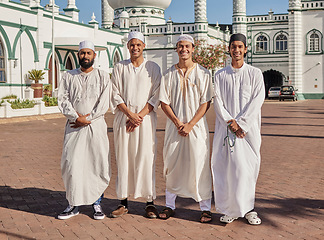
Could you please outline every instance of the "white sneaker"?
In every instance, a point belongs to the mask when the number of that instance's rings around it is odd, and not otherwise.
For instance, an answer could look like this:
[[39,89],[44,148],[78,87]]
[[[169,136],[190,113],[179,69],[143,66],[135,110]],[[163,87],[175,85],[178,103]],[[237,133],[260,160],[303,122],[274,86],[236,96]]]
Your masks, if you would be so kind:
[[94,215],[93,216],[95,220],[101,220],[105,218],[105,215],[102,210],[101,205],[92,205],[94,211]]
[[58,215],[58,219],[63,220],[69,219],[70,218],[79,214],[79,211],[77,206],[72,206],[68,205],[68,206],[63,212]]

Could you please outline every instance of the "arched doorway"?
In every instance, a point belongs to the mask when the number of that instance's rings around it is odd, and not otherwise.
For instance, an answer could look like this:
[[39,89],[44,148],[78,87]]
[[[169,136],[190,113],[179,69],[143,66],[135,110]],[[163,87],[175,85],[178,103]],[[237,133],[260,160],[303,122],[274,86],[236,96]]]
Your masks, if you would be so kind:
[[281,72],[271,69],[264,72],[263,73],[265,86],[266,96],[267,98],[269,88],[272,87],[282,86],[283,84],[284,76]]
[[49,83],[50,85],[51,83],[52,87],[53,90],[57,88],[58,86],[58,66],[56,58],[55,61],[55,79],[54,84],[53,86],[52,76],[52,58],[51,56],[49,63],[49,68],[48,66],[49,70],[48,73]]

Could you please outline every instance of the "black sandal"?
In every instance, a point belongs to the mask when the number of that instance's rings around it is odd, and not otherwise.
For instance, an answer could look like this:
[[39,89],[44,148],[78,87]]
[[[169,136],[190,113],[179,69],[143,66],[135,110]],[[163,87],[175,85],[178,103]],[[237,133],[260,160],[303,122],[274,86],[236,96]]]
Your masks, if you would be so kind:
[[[212,213],[209,211],[202,211],[200,218],[200,222],[203,223],[208,223],[212,221]],[[203,218],[207,219],[206,221],[202,221]]]
[[[175,211],[168,207],[165,207],[162,211],[161,213],[160,211],[159,218],[165,220],[173,216],[174,216],[175,212]],[[161,217],[161,214],[165,214],[165,217]]]

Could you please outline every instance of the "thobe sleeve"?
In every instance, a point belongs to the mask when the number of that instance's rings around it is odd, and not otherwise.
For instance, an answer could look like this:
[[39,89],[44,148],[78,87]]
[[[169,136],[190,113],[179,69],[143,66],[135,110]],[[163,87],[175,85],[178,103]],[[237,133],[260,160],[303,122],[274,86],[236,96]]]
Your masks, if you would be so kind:
[[65,73],[62,78],[58,88],[58,107],[59,109],[66,118],[70,120],[70,122],[75,122],[78,117],[79,117],[76,111],[73,107],[70,98],[70,91],[69,91],[71,87],[68,83],[68,79],[69,77],[68,73]]
[[211,101],[214,95],[212,83],[211,78],[211,76],[209,72],[205,74],[204,81],[200,90],[201,97],[200,98],[200,105],[201,105],[207,102]]
[[162,76],[160,87],[159,98],[160,102],[162,102],[168,105],[170,105],[171,101],[171,90],[169,84],[170,86],[170,82],[169,80],[171,73],[169,73]]
[[155,111],[157,110],[160,103],[159,98],[159,94],[161,79],[161,74],[160,67],[158,67],[157,64],[153,71],[153,75],[152,79],[153,81],[151,93],[151,96],[148,102],[149,104],[153,106],[153,110]]
[[101,88],[102,90],[96,103],[93,109],[90,114],[87,118],[87,120],[92,121],[93,121],[102,116],[108,111],[109,107],[110,97],[111,87],[111,83],[109,79],[108,73],[101,71],[103,72],[98,71],[99,76],[100,78]]
[[239,114],[236,120],[238,124],[242,129],[244,132],[248,132],[250,128],[252,123],[255,122],[256,119],[260,111],[265,98],[265,89],[264,85],[263,76],[261,70],[256,71],[255,80],[255,85],[253,89],[251,98],[250,100]]
[[111,105],[111,109],[113,113],[114,113],[117,108],[117,106],[123,103],[125,103],[122,97],[121,92],[121,87],[120,85],[122,81],[121,80],[121,74],[119,64],[116,64],[113,70],[112,77],[112,90]]
[[227,126],[227,122],[232,119],[234,119],[228,112],[224,106],[224,101],[223,103],[222,96],[220,86],[220,78],[223,77],[222,74],[217,74],[216,72],[215,76],[214,91],[215,96],[214,99],[214,107],[216,114],[219,119],[220,122]]

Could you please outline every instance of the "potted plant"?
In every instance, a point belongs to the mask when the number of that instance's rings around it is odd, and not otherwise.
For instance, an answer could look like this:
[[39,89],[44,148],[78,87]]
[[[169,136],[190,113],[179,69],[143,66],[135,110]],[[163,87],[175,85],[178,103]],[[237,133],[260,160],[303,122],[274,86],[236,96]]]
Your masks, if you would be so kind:
[[31,69],[33,70],[28,71],[28,77],[31,81],[32,80],[36,82],[30,86],[34,89],[34,98],[42,98],[43,87],[41,86],[44,84],[41,84],[38,82],[44,79],[43,75],[46,73],[44,71],[35,69]]
[[51,84],[47,84],[43,86],[43,91],[44,95],[48,96],[52,96],[52,85]]

